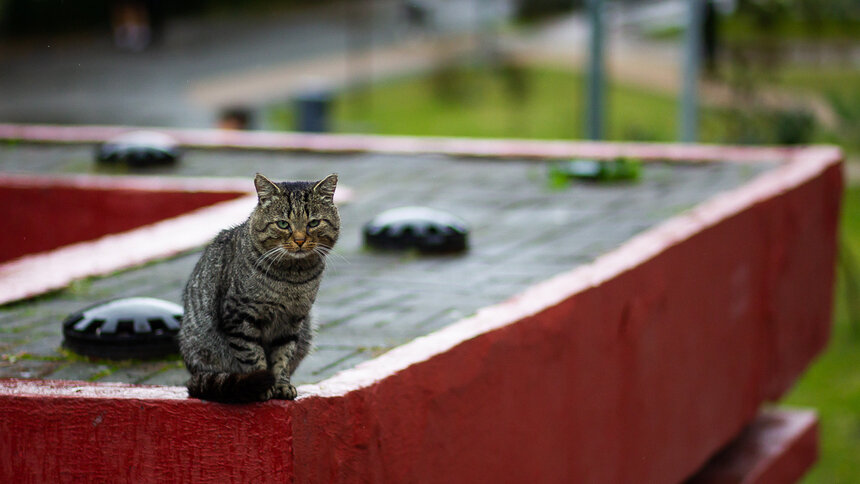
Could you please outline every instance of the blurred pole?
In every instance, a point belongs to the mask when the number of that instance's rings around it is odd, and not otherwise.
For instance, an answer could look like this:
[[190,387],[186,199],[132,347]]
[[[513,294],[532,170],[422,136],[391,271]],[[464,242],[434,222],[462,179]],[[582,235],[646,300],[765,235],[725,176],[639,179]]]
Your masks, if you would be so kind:
[[698,86],[702,60],[703,48],[702,30],[703,26],[704,0],[687,0],[687,23],[685,31],[682,89],[680,112],[680,125],[679,129],[680,141],[685,142],[695,142],[698,138]]
[[603,132],[605,105],[604,90],[605,73],[604,64],[603,0],[587,0],[587,5],[590,28],[590,49],[587,80],[586,85],[586,135],[588,139],[599,140],[603,138]]
[[349,106],[355,120],[368,120],[372,108],[372,93],[370,86],[373,79],[373,59],[372,59],[374,0],[344,2],[344,21],[346,25],[346,88],[350,94]]
[[474,2],[475,10],[474,15],[475,15],[478,49],[480,60],[485,61],[491,60],[494,49],[494,28],[492,14],[492,0],[477,0]]

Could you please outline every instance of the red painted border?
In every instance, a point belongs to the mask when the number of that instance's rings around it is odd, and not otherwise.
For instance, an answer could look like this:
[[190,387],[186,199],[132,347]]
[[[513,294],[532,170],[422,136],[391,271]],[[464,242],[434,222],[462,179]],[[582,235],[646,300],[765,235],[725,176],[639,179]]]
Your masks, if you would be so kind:
[[41,483],[122,482],[138,483],[147,482],[289,482],[293,473],[290,449],[292,440],[290,415],[279,406],[227,406],[203,403],[185,398],[184,389],[157,388],[104,384],[98,386],[56,381],[31,382],[0,380],[0,477],[3,482]]
[[754,421],[744,429],[740,436],[716,456],[695,476],[685,484],[783,484],[799,480],[818,458],[818,416],[812,411],[790,410],[767,410],[758,415]]
[[[64,187],[84,189],[106,189],[128,191],[209,193],[218,192],[239,194],[239,198],[217,203],[135,229],[103,236],[96,239],[68,245],[52,250],[28,255],[0,264],[0,304],[31,297],[64,287],[77,279],[108,274],[153,260],[168,257],[202,246],[214,237],[223,227],[244,222],[256,202],[253,185],[250,179],[226,178],[187,178],[73,175],[69,176],[0,174],[0,186],[25,188],[32,187]],[[336,197],[338,204],[347,201],[353,195],[349,187],[339,187]]]
[[[188,465],[166,463],[157,471],[148,465],[155,453],[186,459],[208,446],[207,434],[187,431],[188,427],[218,428],[234,414],[250,417],[259,426],[222,431],[244,447],[221,447],[219,475],[194,477],[211,483],[237,477],[264,459],[278,469],[298,482],[453,482],[677,482],[689,476],[754,418],[761,402],[779,397],[825,345],[829,334],[838,213],[841,194],[840,152],[832,147],[785,150],[685,146],[668,149],[666,157],[748,159],[769,154],[785,164],[656,227],[594,262],[540,284],[512,299],[317,384],[301,387],[299,400],[233,407],[181,399],[183,390],[112,386],[108,396],[103,385],[74,383],[56,384],[9,381],[0,390],[0,473],[5,479],[37,476],[60,480],[64,469],[40,456],[96,456],[83,461],[104,468],[107,475],[126,476],[129,468],[139,469],[134,478],[150,482],[180,475]],[[660,147],[621,145],[572,145],[569,156],[620,153],[659,158]],[[522,155],[527,149],[495,142],[468,141],[476,155]],[[100,410],[108,409],[112,425],[104,434],[90,430]],[[313,137],[331,147],[357,146],[352,138]],[[267,443],[273,427],[289,442],[277,447]],[[109,447],[125,457],[111,461],[95,450]],[[69,387],[86,408],[67,406]],[[180,440],[160,439],[180,426]],[[32,441],[40,443],[39,453],[24,453]],[[124,438],[130,425],[138,439]],[[239,134],[240,141],[260,141]],[[245,443],[256,450],[249,457]]]
[[[558,158],[581,157],[612,158],[623,156],[633,156],[645,160],[770,162],[785,160],[807,148],[771,147],[743,147],[720,145],[694,145],[659,143],[610,143],[579,141],[547,141],[504,139],[485,139],[360,135],[338,135],[284,132],[179,129],[157,129],[162,133],[172,136],[185,147],[222,149],[227,148],[288,151],[341,152],[374,152],[400,154],[415,154],[430,153],[457,156],[470,156],[504,158]],[[124,133],[142,128],[115,126],[79,126],[0,124],[0,139],[57,143],[100,143]]]
[[166,257],[203,245],[217,234],[217,228],[229,223],[242,222],[255,202],[255,197],[249,194],[249,182],[230,179],[176,179],[145,177],[65,176],[19,175],[0,174],[0,185],[14,187],[61,187],[153,192],[166,191],[211,192],[233,192],[241,197],[218,203],[132,230],[103,236],[93,240],[67,245],[53,250],[28,255],[0,264],[0,304],[30,297],[67,286],[73,280],[91,276],[104,275],[158,258]]

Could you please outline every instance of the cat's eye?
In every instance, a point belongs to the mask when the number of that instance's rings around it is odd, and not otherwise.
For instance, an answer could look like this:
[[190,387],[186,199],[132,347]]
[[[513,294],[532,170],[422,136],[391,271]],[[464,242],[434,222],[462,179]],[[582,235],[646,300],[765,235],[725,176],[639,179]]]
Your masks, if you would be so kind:
[[308,227],[311,228],[319,226],[320,222],[319,220],[312,220],[308,223]]
[[282,229],[286,229],[289,228],[289,224],[287,221],[283,220],[278,220],[280,221],[276,221],[276,225],[280,228]]

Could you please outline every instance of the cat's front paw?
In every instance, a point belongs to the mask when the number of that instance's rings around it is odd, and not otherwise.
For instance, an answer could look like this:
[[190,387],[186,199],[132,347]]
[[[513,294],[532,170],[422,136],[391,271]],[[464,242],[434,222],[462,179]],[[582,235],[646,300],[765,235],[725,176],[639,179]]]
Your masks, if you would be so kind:
[[275,399],[292,400],[296,398],[297,394],[296,388],[291,383],[277,383],[276,385],[268,390],[263,397],[263,400]]
[[273,398],[289,400],[294,400],[297,395],[297,390],[293,385],[289,383],[283,384],[277,384],[274,389],[275,391]]

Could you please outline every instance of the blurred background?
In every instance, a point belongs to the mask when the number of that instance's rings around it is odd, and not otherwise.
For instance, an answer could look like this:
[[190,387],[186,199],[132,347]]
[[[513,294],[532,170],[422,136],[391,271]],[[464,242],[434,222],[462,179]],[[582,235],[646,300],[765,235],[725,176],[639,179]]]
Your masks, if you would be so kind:
[[860,1],[856,0],[395,0],[247,0],[193,0],[182,2],[155,0],[0,0],[0,123],[108,124],[112,125],[544,139],[599,139],[654,142],[689,141],[740,144],[837,144],[845,151],[847,179],[835,330],[830,349],[788,397],[788,403],[815,407],[821,412],[823,457],[805,482],[860,483],[860,215]]

